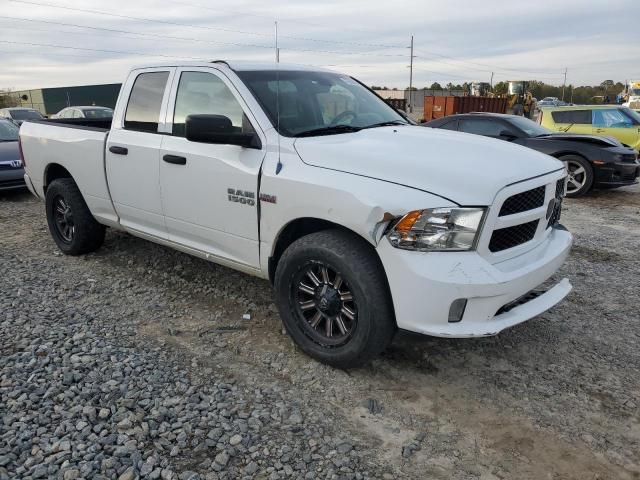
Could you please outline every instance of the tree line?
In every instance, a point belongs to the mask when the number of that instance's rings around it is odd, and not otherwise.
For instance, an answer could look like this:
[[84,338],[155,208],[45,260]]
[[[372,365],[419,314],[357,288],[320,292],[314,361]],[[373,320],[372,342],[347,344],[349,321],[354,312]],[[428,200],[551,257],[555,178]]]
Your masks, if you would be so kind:
[[[609,97],[610,102],[615,102],[616,95],[623,91],[626,86],[621,82],[615,82],[612,80],[605,80],[598,85],[592,86],[576,86],[570,83],[564,87],[564,101],[579,104],[585,104],[602,103],[605,97]],[[533,80],[529,82],[529,89],[534,97],[540,100],[546,97],[556,97],[562,100],[563,94],[563,87],[547,84],[541,81]],[[439,82],[435,82],[422,90],[430,90],[449,91],[460,90],[469,92],[471,87],[471,82],[466,82],[459,84],[448,83],[442,86]],[[508,82],[501,81],[495,84],[492,90],[495,95],[507,94],[508,90]],[[372,86],[372,90],[389,90],[387,87],[377,86]],[[419,88],[413,87],[412,90],[417,91]],[[398,90],[396,87],[390,90]]]

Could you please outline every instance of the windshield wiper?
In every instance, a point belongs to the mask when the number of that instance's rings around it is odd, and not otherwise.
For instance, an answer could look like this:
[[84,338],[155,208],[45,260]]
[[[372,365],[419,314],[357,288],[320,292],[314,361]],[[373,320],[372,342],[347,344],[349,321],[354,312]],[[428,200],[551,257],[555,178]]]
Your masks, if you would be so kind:
[[399,120],[392,120],[394,121],[389,121],[377,123],[363,127],[364,128],[372,128],[388,126],[405,125],[409,125],[409,123]]
[[337,125],[318,128],[300,132],[294,135],[296,137],[303,137],[321,135],[329,135],[334,134],[356,132],[361,130],[361,127],[356,127],[348,125],[340,124],[342,125]]

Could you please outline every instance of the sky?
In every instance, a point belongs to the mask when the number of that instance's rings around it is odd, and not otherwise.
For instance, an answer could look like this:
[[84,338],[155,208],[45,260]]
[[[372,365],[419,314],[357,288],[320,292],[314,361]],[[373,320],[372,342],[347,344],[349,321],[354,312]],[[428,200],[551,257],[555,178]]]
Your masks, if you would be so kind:
[[421,88],[437,82],[458,84],[467,81],[491,81],[514,80],[539,80],[561,86],[567,70],[567,85],[599,84],[604,80],[640,79],[640,0],[458,0],[454,2],[442,0],[238,0],[234,2],[195,0],[154,1],[150,0],[0,0],[0,89],[21,89],[122,82],[131,66],[163,61],[224,59],[228,60],[273,61],[275,57],[275,24],[277,20],[280,62],[322,66],[353,75],[369,85],[405,88],[409,85],[410,39],[414,34],[413,86]]

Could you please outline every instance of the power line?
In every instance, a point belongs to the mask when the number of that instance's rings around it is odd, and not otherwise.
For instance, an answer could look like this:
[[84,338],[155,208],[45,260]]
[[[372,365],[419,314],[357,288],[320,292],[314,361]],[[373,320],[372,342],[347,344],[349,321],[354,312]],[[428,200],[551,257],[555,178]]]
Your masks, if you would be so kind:
[[[109,28],[69,23],[51,21],[36,19],[23,18],[19,17],[4,16],[0,15],[0,18],[30,22],[34,22],[62,26],[81,28],[116,33],[130,34],[156,38],[171,39],[185,41],[192,41],[210,44],[234,46],[240,46],[258,48],[264,48],[269,49],[274,48],[270,45],[253,44],[205,40],[191,37],[183,37],[160,34],[136,32],[126,30]],[[76,32],[78,33],[85,34],[84,32]]]
[[[269,45],[239,43],[235,42],[227,42],[213,41],[189,37],[182,37],[167,35],[136,32],[125,30],[90,26],[84,25],[24,18],[5,16],[0,15],[0,19],[5,19],[43,23],[61,26],[83,28],[114,33],[130,34],[139,36],[184,41],[197,42],[215,45],[222,45],[272,49],[273,47]],[[402,54],[392,54],[365,52],[359,52],[311,49],[289,48],[285,50],[297,52],[309,52],[325,54],[375,56],[380,57],[406,57]],[[89,33],[83,32],[65,32],[64,33],[86,35]],[[35,30],[47,32],[46,30]],[[4,27],[8,29],[13,27]]]
[[58,48],[75,50],[111,53],[120,53],[133,55],[152,56],[181,59],[199,60],[209,62],[210,59],[199,57],[182,56],[174,55],[169,55],[153,53],[147,53],[128,51],[105,49],[99,49],[84,47],[78,47],[32,42],[23,42],[0,40],[1,43],[20,45],[36,46]]
[[[201,25],[196,25],[157,19],[152,19],[121,14],[112,13],[99,10],[87,9],[59,5],[43,2],[37,2],[29,0],[7,0],[11,2],[42,6],[80,12],[107,16],[132,20],[193,28],[226,32],[265,37],[271,37],[271,34],[262,33]],[[394,45],[373,44],[356,42],[318,39],[306,37],[302,37],[287,35],[280,35],[281,38],[286,38],[314,42],[353,45],[382,48],[405,48],[404,46]]]
[[[555,75],[562,76],[562,72],[548,71],[542,71],[524,70],[515,68],[505,67],[498,68],[487,64],[463,60],[459,60],[452,57],[428,51],[423,51],[427,54],[423,56],[434,56],[451,60],[451,61],[464,64],[476,65],[485,67],[490,69],[480,69],[476,67],[464,67],[486,72],[489,73],[499,71],[507,71],[532,74],[537,75],[541,74],[546,75]],[[439,60],[433,60],[433,61],[446,64],[450,64],[452,63]]]

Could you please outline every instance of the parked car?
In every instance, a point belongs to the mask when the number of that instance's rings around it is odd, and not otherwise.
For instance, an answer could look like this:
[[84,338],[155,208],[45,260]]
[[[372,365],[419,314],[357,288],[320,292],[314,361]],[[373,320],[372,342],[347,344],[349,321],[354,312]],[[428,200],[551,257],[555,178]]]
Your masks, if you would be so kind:
[[25,120],[40,120],[46,118],[37,110],[32,108],[14,107],[0,109],[0,118],[6,118],[12,121],[19,126]]
[[545,108],[541,110],[538,120],[541,125],[551,130],[564,132],[590,134],[601,136],[608,136],[616,138],[623,144],[640,152],[640,114],[626,107],[614,105],[588,105],[557,108]]
[[538,289],[563,263],[572,245],[572,235],[558,223],[566,178],[564,164],[552,157],[505,142],[413,126],[363,84],[346,75],[320,69],[282,64],[240,64],[223,62],[185,64],[173,63],[133,69],[122,86],[111,128],[83,128],[79,122],[25,122],[20,133],[28,186],[44,202],[51,236],[62,252],[75,256],[100,248],[108,226],[271,281],[284,327],[306,353],[333,366],[350,367],[367,361],[388,346],[397,329],[450,338],[492,335],[542,313],[563,299],[572,288],[567,278],[546,289]]
[[549,106],[558,106],[560,102],[560,100],[556,97],[546,97],[536,103],[538,107]]
[[0,191],[26,188],[23,165],[19,151],[18,138],[18,127],[11,121],[5,118],[0,118]]
[[64,108],[50,118],[89,118],[98,119],[111,118],[113,115],[113,109],[107,107],[93,106],[76,106]]
[[557,158],[566,164],[569,175],[567,186],[567,196],[576,197],[584,194],[593,188],[613,188],[635,184],[640,173],[636,152],[632,149],[624,146],[616,139],[591,135],[556,133],[528,119],[519,116],[487,113],[454,115],[423,124],[423,126],[451,130],[497,138],[528,147]]

